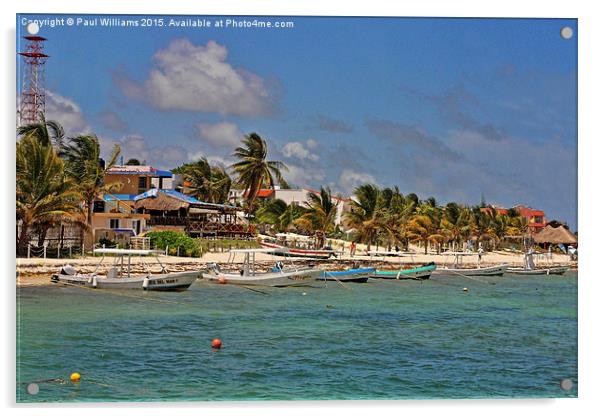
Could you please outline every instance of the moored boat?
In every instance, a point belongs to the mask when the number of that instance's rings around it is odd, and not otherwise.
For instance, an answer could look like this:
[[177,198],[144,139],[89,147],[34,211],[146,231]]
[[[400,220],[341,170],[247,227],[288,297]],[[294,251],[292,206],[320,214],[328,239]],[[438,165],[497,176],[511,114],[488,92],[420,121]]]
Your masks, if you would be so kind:
[[534,258],[534,254],[533,250],[530,250],[524,254],[524,267],[520,268],[513,267],[507,269],[508,273],[519,275],[561,275],[565,273],[569,268],[568,266],[558,266],[538,268],[535,263]]
[[[51,276],[51,282],[97,289],[138,290],[167,291],[177,291],[186,290],[199,276],[199,271],[167,272],[156,256],[156,258],[162,269],[161,273],[153,275],[149,272],[142,274],[133,274],[131,270],[131,256],[150,256],[163,253],[159,251],[147,250],[105,249],[95,249],[94,253],[103,255],[97,266],[97,270],[107,254],[115,255],[115,264],[108,271],[107,275],[100,275],[94,272],[86,274],[78,273],[76,269],[69,265],[62,267],[60,272]],[[127,265],[124,264],[124,257],[127,257]]]
[[323,260],[328,259],[331,257],[336,257],[336,251],[328,249],[313,249],[291,248],[275,243],[264,241],[260,241],[260,244],[263,248],[279,250],[274,252],[274,255],[313,259],[319,259]]
[[431,275],[437,268],[435,263],[431,262],[422,266],[407,269],[389,270],[377,270],[371,277],[375,278],[386,279],[396,279],[401,280],[401,279],[424,280],[429,279]]
[[541,268],[532,269],[518,268],[508,268],[507,271],[509,273],[519,275],[561,275],[568,271],[569,267],[567,266],[557,266],[559,267]]
[[255,258],[257,253],[262,253],[275,255],[282,254],[286,256],[286,252],[282,250],[270,248],[262,249],[246,249],[230,250],[230,259],[229,263],[233,264],[236,254],[244,254],[244,259],[242,267],[237,273],[222,271],[220,267],[215,263],[208,266],[207,272],[202,273],[202,278],[212,282],[224,284],[231,284],[251,286],[269,286],[276,287],[299,286],[306,286],[310,285],[322,274],[322,270],[311,267],[295,267],[293,266],[285,267],[282,262],[277,262],[275,266],[270,271],[264,272],[257,271]]
[[354,268],[340,271],[324,271],[321,277],[318,278],[318,280],[348,282],[363,283],[367,282],[370,277],[376,272],[376,268]]
[[[508,265],[504,263],[496,265],[483,267],[480,264],[480,258],[483,253],[457,252],[444,252],[442,256],[449,256],[454,258],[453,264],[449,266],[445,263],[434,271],[433,270],[433,275],[445,275],[452,276],[456,275],[463,276],[502,276],[508,268]],[[476,267],[461,267],[462,263],[462,258],[466,256],[479,256],[479,260]]]

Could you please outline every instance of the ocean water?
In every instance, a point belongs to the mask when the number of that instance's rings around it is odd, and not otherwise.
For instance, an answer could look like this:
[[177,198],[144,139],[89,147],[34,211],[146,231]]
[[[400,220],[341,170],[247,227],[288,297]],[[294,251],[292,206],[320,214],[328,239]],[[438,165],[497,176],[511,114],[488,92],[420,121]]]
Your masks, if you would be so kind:
[[[573,271],[564,276],[547,277],[482,277],[477,281],[459,277],[435,276],[425,282],[372,280],[365,284],[319,283],[317,288],[258,288],[254,291],[231,285],[219,285],[196,282],[188,291],[177,293],[109,292],[67,287],[19,288],[17,303],[17,402],[276,400],[362,399],[526,398],[577,397],[577,276]],[[64,382],[74,370],[82,375],[81,383]],[[220,338],[224,344],[221,350],[211,350],[211,339]],[[574,387],[566,392],[559,385],[562,379],[571,379]],[[27,384],[37,382],[40,391],[34,395],[27,393]]]

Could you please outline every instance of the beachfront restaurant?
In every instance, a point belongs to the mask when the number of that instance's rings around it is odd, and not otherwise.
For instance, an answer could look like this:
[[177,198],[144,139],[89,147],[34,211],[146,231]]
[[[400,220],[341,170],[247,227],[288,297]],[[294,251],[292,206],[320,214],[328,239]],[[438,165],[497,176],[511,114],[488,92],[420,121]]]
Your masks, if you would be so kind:
[[254,227],[245,220],[241,209],[235,206],[202,202],[191,196],[172,190],[152,189],[139,195],[134,198],[134,207],[137,213],[150,215],[146,223],[148,231],[170,230],[183,232],[193,237],[236,238],[252,238],[255,233]]

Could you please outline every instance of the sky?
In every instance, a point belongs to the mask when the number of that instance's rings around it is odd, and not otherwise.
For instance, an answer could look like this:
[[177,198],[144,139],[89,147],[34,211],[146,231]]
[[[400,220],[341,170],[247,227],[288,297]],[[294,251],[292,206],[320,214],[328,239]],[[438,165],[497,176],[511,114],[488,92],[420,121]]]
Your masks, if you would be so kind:
[[[568,222],[572,229],[577,229],[577,23],[575,19],[498,19],[174,16],[17,15],[17,50],[25,49],[26,23],[38,21],[49,57],[46,67],[46,117],[61,122],[69,135],[93,133],[99,136],[105,156],[115,143],[121,146],[124,159],[137,158],[159,168],[170,169],[205,155],[211,162],[227,166],[233,162],[232,153],[245,134],[255,132],[268,141],[270,159],[284,161],[289,169],[284,176],[291,185],[315,188],[325,185],[347,197],[362,183],[399,187],[403,194],[413,192],[423,199],[434,196],[440,205],[452,201],[475,205],[481,201],[505,207],[522,204],[546,211],[546,218]],[[561,36],[562,27],[571,27],[574,34],[569,40]],[[252,23],[247,27],[226,26],[227,20]],[[181,27],[190,21],[206,23],[203,27]],[[269,22],[273,27],[257,27]]]

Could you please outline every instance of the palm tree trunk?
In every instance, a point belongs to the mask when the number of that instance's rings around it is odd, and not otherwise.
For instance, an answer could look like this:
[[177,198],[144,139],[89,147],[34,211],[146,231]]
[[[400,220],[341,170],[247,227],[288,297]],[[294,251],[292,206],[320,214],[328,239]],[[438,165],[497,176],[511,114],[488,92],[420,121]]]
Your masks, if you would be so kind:
[[17,254],[20,255],[24,254],[27,241],[27,234],[29,226],[29,224],[23,221],[22,220],[21,229],[17,246]]
[[424,254],[427,255],[428,253],[428,240],[424,240],[425,250]]
[[44,246],[43,245],[44,243],[46,238],[47,232],[50,227],[49,225],[43,225],[41,228],[40,233],[38,237],[38,244],[37,242],[38,247]]

